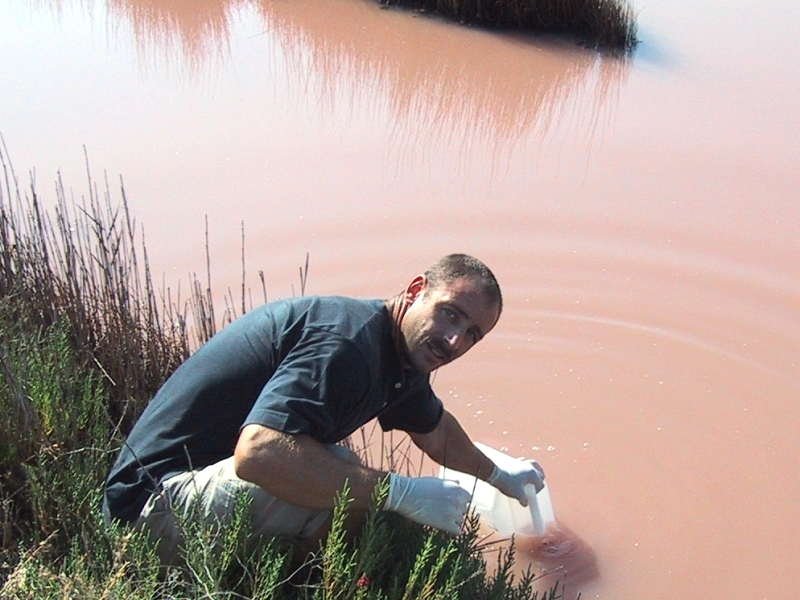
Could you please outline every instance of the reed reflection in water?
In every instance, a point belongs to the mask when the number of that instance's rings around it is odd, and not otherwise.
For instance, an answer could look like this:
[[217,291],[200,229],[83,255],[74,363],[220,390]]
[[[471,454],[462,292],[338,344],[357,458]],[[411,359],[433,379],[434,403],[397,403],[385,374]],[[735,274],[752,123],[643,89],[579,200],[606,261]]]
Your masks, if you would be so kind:
[[155,62],[173,66],[176,72],[187,72],[194,75],[226,58],[232,27],[233,12],[245,4],[245,0],[180,0],[176,1],[142,0],[109,0],[107,4],[110,17],[122,25],[130,25],[137,42],[137,50],[143,63]]
[[[604,116],[612,115],[617,95],[630,70],[630,61],[577,48],[557,39],[495,33],[467,28],[392,10],[381,10],[375,3],[361,0],[333,0],[322,3],[305,0],[291,2],[220,0],[195,3],[184,0],[109,0],[110,12],[117,21],[131,21],[140,54],[146,61],[170,63],[184,61],[190,74],[199,72],[203,66],[225,57],[235,13],[249,9],[256,11],[265,35],[277,43],[283,55],[283,68],[288,94],[297,106],[313,101],[317,106],[368,114],[382,114],[388,107],[392,122],[392,150],[402,156],[422,160],[444,145],[454,145],[460,156],[469,156],[471,146],[485,142],[507,157],[519,143],[530,136],[540,141],[557,121],[569,122],[590,137]],[[281,69],[281,61],[265,52],[264,60],[272,70]]]

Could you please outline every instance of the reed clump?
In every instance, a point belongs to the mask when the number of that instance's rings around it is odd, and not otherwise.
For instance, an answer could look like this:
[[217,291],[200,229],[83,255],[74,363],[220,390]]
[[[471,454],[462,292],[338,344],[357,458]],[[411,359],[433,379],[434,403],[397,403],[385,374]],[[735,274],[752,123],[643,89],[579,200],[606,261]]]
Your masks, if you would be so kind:
[[510,569],[514,556],[513,547],[500,551],[496,571],[488,570],[474,517],[463,534],[455,538],[376,509],[387,492],[385,485],[378,487],[365,529],[355,543],[345,542],[344,527],[349,500],[346,487],[338,499],[331,534],[317,552],[294,559],[292,541],[268,540],[252,545],[245,513],[247,498],[241,498],[231,524],[222,531],[187,523],[183,566],[164,573],[146,536],[124,528],[106,527],[100,514],[104,479],[123,439],[153,393],[190,352],[186,323],[188,312],[213,336],[209,291],[196,284],[184,308],[153,288],[147,262],[137,260],[136,230],[120,184],[121,201],[114,205],[107,181],[101,193],[89,176],[89,194],[79,202],[70,202],[61,182],[57,180],[55,213],[45,210],[33,185],[23,194],[0,143],[0,162],[4,176],[0,186],[0,409],[4,417],[0,421],[0,599],[140,600],[193,598],[314,599],[366,599],[466,598],[544,600],[562,597],[559,588],[536,592],[532,573],[515,581]]
[[378,0],[382,5],[403,7],[432,13],[464,23],[500,29],[511,28],[536,32],[565,34],[576,36],[587,44],[598,49],[628,53],[635,48],[637,28],[634,12],[628,0]]
[[0,147],[0,164],[3,178],[0,182],[0,410],[4,416],[0,421],[0,516],[3,551],[14,551],[24,539],[31,545],[47,542],[48,546],[87,543],[88,515],[96,502],[115,447],[160,384],[189,355],[184,327],[179,319],[164,316],[146,268],[140,268],[135,250],[135,225],[128,212],[123,191],[121,207],[113,207],[107,185],[102,194],[90,179],[88,196],[71,204],[60,180],[56,182],[56,206],[54,215],[44,209],[33,183],[25,194],[9,161],[4,147]]

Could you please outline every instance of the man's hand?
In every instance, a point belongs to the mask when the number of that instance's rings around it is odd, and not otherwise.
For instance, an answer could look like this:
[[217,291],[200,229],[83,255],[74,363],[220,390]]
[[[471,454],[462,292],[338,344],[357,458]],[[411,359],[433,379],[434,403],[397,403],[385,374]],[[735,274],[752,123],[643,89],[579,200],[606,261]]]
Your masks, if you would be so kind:
[[525,491],[525,485],[533,484],[537,493],[543,488],[544,473],[539,464],[533,461],[518,460],[507,465],[502,469],[495,465],[494,469],[487,482],[497,488],[505,495],[516,499],[524,506],[528,506],[528,500]]
[[455,482],[432,477],[409,478],[391,472],[388,497],[383,509],[397,512],[418,523],[431,526],[455,535],[459,533],[470,501],[470,494]]

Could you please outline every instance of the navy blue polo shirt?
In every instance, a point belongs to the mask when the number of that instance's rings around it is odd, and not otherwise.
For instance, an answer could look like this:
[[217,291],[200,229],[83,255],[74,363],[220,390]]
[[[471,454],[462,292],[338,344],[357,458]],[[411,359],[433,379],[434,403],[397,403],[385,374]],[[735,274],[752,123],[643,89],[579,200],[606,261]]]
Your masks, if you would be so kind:
[[427,433],[436,428],[444,408],[429,386],[429,376],[412,369],[402,369],[392,334],[393,323],[383,300],[360,300],[338,297],[308,297],[267,303],[228,325],[183,363],[159,390],[133,428],[106,482],[106,501],[111,516],[129,522],[136,521],[145,502],[161,480],[170,475],[211,465],[232,455],[242,426],[249,424],[259,424],[291,434],[306,434],[323,443],[337,443],[376,416],[382,428]]

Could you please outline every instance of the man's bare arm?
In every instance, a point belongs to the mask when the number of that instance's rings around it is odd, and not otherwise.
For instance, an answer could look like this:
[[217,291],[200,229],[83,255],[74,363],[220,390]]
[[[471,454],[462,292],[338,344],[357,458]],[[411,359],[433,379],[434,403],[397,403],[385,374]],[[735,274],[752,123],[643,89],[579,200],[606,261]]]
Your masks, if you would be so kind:
[[252,423],[242,429],[234,454],[236,474],[243,479],[255,483],[274,496],[295,505],[311,508],[332,509],[336,493],[342,490],[345,480],[348,480],[353,509],[367,509],[375,486],[386,474],[339,457],[308,435],[292,435]]
[[445,410],[439,424],[435,430],[427,434],[409,434],[415,444],[437,463],[451,469],[472,475],[485,480],[491,475],[494,465],[474,444],[453,415]]
[[448,468],[475,476],[488,482],[506,495],[517,499],[525,507],[528,503],[525,486],[532,483],[538,492],[543,486],[544,474],[537,462],[518,459],[512,459],[502,467],[498,467],[473,444],[456,419],[449,413],[445,411],[439,426],[432,433],[421,435],[416,433],[411,436],[415,443],[434,460]]

